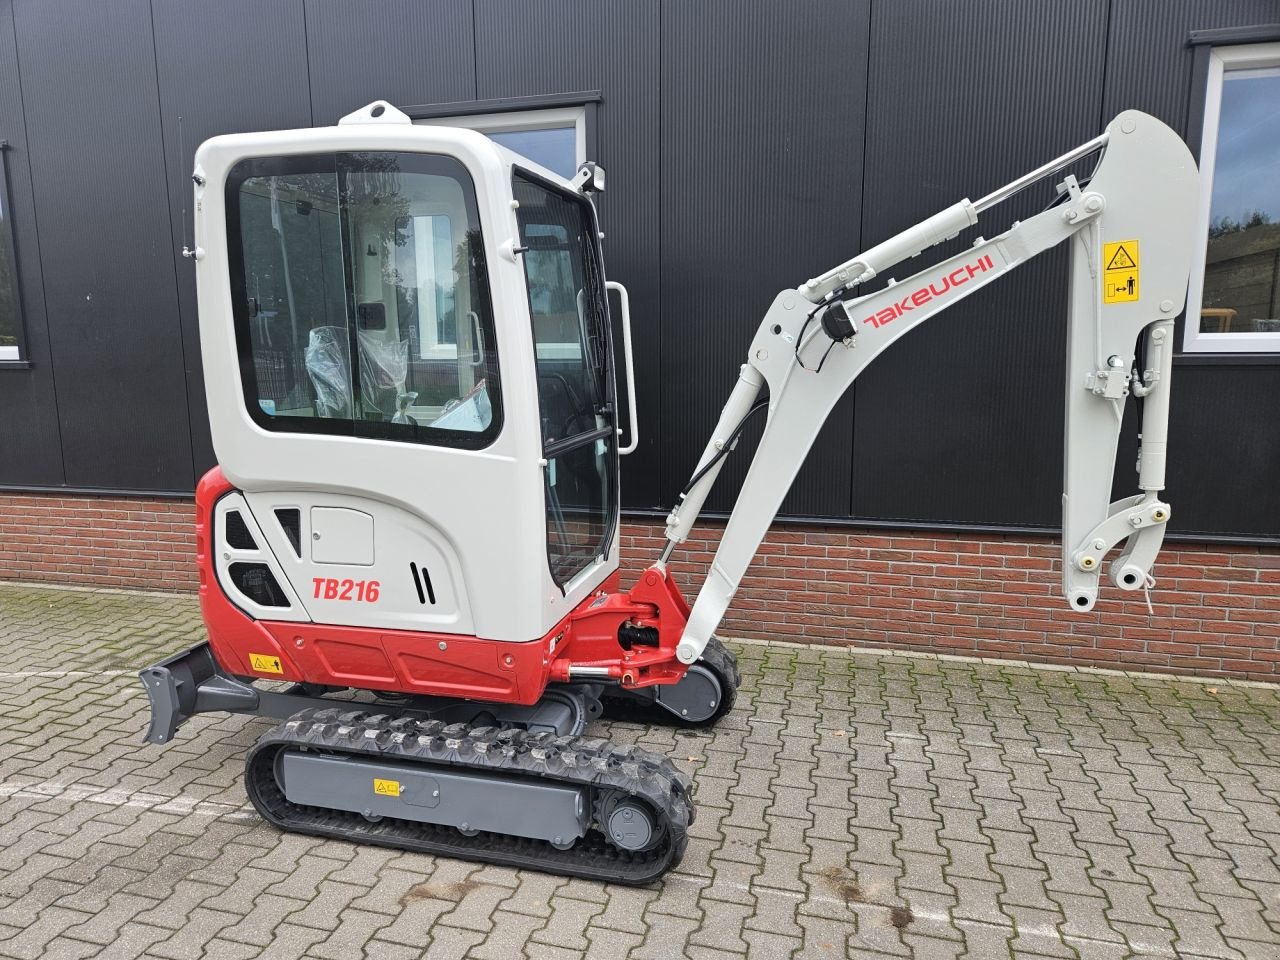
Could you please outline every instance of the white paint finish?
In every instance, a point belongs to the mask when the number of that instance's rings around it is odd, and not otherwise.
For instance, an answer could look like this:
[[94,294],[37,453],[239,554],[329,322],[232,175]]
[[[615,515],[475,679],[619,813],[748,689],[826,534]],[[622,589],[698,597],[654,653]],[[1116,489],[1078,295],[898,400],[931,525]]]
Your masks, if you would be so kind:
[[310,546],[312,562],[316,564],[331,564],[371,566],[375,559],[373,518],[368,512],[344,507],[317,507],[311,507],[311,529]]
[[[214,526],[212,547],[215,572],[220,585],[234,604],[257,619],[304,622],[310,619],[297,591],[286,575],[278,559],[281,555],[271,542],[241,493],[233,492],[219,500],[214,510]],[[289,602],[289,607],[263,606],[236,589],[230,577],[230,566],[236,562],[261,563],[267,566]],[[228,512],[233,510],[239,513],[256,545],[254,549],[232,548],[227,542],[226,525]]]
[[[862,371],[905,333],[1037,255],[1065,241],[1071,253],[1070,326],[1066,355],[1063,591],[1075,610],[1089,610],[1096,599],[1101,565],[1084,572],[1071,563],[1089,531],[1108,518],[1122,411],[1139,333],[1163,326],[1181,309],[1186,295],[1198,174],[1191,155],[1178,135],[1153,117],[1127,110],[1108,125],[1106,151],[1085,192],[1075,186],[1067,200],[965,251],[882,290],[842,301],[857,334],[838,344],[826,337],[803,288],[779,293],[752,341],[747,364],[768,383],[768,422],[678,648],[680,661],[693,663],[718,625],[830,410]],[[1130,303],[1103,304],[1102,250],[1104,243],[1137,239],[1142,253],[1141,299]],[[1160,467],[1143,472],[1148,494],[1163,485],[1163,443],[1172,352],[1166,352],[1144,409],[1144,431],[1151,435]],[[955,213],[903,231],[909,242],[885,241],[872,265],[850,260],[852,275],[873,265],[878,274],[894,265],[883,257],[910,256],[923,237],[940,240],[961,218]],[[746,377],[737,385],[700,464],[708,462],[760,389]],[[676,543],[685,536],[716,473],[713,469],[668,519],[668,539]],[[1154,560],[1165,524],[1137,528],[1129,543],[1144,540],[1144,550],[1126,553],[1126,570]],[[1127,382],[1106,397],[1091,388],[1114,356]],[[817,290],[832,281],[819,277]]]
[[[463,578],[463,561],[456,544],[450,541],[447,509],[436,510],[428,495],[417,512],[365,497],[319,491],[280,490],[249,493],[244,495],[284,573],[313,621],[321,623],[474,635],[476,626]],[[316,562],[313,549],[327,537],[323,530],[320,541],[314,540],[313,516],[330,514],[335,510],[367,516],[373,537],[371,565]],[[302,518],[302,557],[298,557],[273,515],[276,508],[299,508]],[[436,603],[420,602],[409,563],[428,569]],[[316,579],[354,582],[346,600],[326,599],[324,582],[317,590]],[[370,581],[377,582],[377,600],[360,600],[361,591],[354,583],[365,582],[364,594]]]
[[[205,182],[195,186],[194,241],[205,253],[195,264],[206,391],[214,450],[229,481],[245,492],[260,520],[268,507],[285,504],[346,505],[375,517],[375,565],[349,569],[367,579],[373,571],[385,590],[376,604],[315,604],[310,571],[303,569],[275,524],[261,519],[276,557],[317,621],[430,629],[512,641],[539,639],[618,568],[618,537],[616,533],[604,560],[562,594],[551,578],[547,564],[541,440],[533,346],[524,272],[520,258],[502,252],[520,244],[511,186],[512,165],[526,162],[477,132],[455,127],[384,122],[322,128],[227,135],[208,140],[197,150],[195,168]],[[242,158],[357,150],[420,152],[455,156],[473,179],[487,260],[504,410],[503,428],[485,450],[469,450],[359,438],[266,431],[251,420],[244,406],[230,295],[224,191],[228,172]],[[437,597],[451,597],[448,612],[422,613],[406,565],[424,552],[433,553],[449,576],[436,581]],[[383,539],[383,528],[398,527],[404,542]],[[570,190],[568,182],[541,168],[539,174]],[[323,576],[337,576],[342,567],[325,566]],[[398,519],[384,523],[383,511],[393,511]]]

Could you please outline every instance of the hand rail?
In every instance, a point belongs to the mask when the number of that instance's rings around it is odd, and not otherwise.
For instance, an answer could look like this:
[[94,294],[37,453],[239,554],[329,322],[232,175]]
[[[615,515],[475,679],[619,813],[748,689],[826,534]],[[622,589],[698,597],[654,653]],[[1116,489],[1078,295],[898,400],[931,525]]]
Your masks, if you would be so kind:
[[[606,288],[617,293],[620,301],[625,363],[625,375],[629,412],[630,443],[626,446],[619,448],[618,452],[621,457],[636,451],[638,444],[638,415],[636,399],[628,290],[622,284],[615,281],[606,281]],[[620,427],[617,433],[621,434]]]

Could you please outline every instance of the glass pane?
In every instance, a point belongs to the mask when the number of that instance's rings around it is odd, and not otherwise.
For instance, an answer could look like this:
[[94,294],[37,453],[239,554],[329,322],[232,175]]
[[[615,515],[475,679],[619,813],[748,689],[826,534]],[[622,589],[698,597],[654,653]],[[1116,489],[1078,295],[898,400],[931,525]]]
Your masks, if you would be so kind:
[[245,161],[236,168],[250,167],[237,189],[241,273],[232,278],[243,290],[242,370],[246,375],[247,402],[258,407],[254,417],[275,429],[317,430],[426,442],[470,442],[497,429],[497,365],[477,212],[470,182],[460,164],[447,158],[407,154],[346,154],[335,156]]
[[[14,348],[4,352],[12,357],[17,346],[18,308],[19,303],[16,272],[12,243],[12,227],[7,206],[7,191],[4,177],[0,175],[0,348]],[[0,173],[4,170],[0,158]]]
[[609,374],[608,370],[607,313],[593,220],[588,203],[553,191],[533,181],[517,175],[514,184],[521,241],[536,351],[544,442],[549,443],[599,429],[607,423]]
[[405,216],[398,221],[395,248],[397,291],[397,312],[407,330],[411,357],[424,358],[456,355],[457,329],[455,294],[456,277],[453,268],[452,224],[447,215]]
[[614,513],[614,461],[607,441],[599,437],[549,459],[545,472],[546,488],[548,556],[552,577],[562,586],[592,564],[605,552]]
[[1222,91],[1200,325],[1201,332],[1241,333],[1280,332],[1280,68],[1225,72]]
[[331,162],[329,171],[246,178],[239,189],[240,237],[247,302],[248,328],[256,387],[256,403],[267,416],[316,417],[351,420],[352,402],[338,179]]
[[577,169],[576,128],[572,126],[545,129],[499,132],[488,132],[490,138],[509,149],[568,179],[573,177]]
[[550,570],[558,585],[566,583],[607,551],[617,510],[616,419],[612,405],[607,311],[594,217],[588,203],[517,174],[514,184],[535,347],[539,399],[544,446],[556,445],[556,454],[548,457],[546,476],[547,538]]

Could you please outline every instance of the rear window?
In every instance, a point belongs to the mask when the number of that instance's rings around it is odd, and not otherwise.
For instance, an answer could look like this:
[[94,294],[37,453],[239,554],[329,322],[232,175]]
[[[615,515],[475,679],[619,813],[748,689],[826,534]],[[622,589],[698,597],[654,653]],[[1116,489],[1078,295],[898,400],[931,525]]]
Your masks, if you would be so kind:
[[252,418],[267,429],[349,435],[477,448],[489,444],[502,426],[499,371],[482,240],[472,181],[462,165],[452,158],[404,153],[343,153],[243,160],[232,169],[227,188],[228,245],[237,343],[247,408]]

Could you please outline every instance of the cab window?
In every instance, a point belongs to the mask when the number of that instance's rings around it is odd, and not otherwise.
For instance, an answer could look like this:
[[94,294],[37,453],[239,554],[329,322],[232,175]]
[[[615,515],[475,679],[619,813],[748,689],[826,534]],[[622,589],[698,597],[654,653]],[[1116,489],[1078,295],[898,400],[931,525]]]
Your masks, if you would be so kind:
[[561,587],[594,564],[610,547],[617,511],[617,472],[616,427],[607,304],[594,215],[589,203],[535,177],[517,173],[514,186],[534,345],[545,467],[548,559],[553,578]]
[[339,434],[470,447],[486,446],[500,430],[501,400],[492,315],[473,184],[462,165],[449,157],[402,153],[349,153],[244,160],[233,168],[227,186],[228,243],[237,340],[246,405],[253,419],[268,429]]

